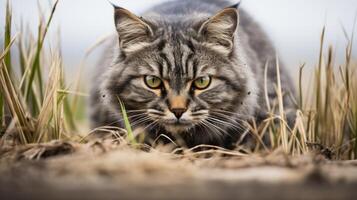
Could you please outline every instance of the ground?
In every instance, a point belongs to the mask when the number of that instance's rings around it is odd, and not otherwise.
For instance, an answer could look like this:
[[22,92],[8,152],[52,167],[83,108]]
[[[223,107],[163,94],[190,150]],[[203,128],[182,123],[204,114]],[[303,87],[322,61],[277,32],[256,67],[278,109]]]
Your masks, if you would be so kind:
[[247,155],[236,152],[227,152],[221,149],[209,150],[199,153],[187,150],[179,154],[174,154],[146,148],[134,148],[127,145],[118,145],[108,141],[83,144],[60,142],[56,141],[48,144],[11,147],[3,147],[1,152],[0,183],[0,193],[3,199],[148,199],[263,199],[357,199],[357,161],[331,161],[320,155],[313,154],[301,156],[288,156],[279,151],[263,155]]

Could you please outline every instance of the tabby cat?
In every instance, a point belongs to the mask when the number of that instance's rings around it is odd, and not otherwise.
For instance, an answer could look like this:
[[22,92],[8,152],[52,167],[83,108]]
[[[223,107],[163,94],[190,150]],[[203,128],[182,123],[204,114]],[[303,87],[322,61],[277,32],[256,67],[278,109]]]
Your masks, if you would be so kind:
[[[185,146],[190,147],[202,144],[216,145],[228,148],[233,148],[247,130],[247,122],[253,118],[258,122],[266,116],[267,108],[264,92],[264,67],[268,63],[267,84],[268,96],[273,103],[276,96],[275,88],[276,78],[276,53],[273,47],[259,26],[251,19],[247,13],[225,0],[181,0],[164,3],[149,10],[140,17],[121,7],[115,7],[115,24],[117,31],[115,39],[110,42],[112,47],[103,57],[111,62],[103,61],[97,69],[91,94],[92,122],[93,127],[106,126],[123,127],[123,123],[119,99],[124,103],[132,126],[134,130],[144,132],[146,136],[146,141],[162,140],[179,141]],[[281,79],[283,87],[285,108],[295,108],[288,94],[293,94],[293,86],[287,73],[282,67],[281,72]]]

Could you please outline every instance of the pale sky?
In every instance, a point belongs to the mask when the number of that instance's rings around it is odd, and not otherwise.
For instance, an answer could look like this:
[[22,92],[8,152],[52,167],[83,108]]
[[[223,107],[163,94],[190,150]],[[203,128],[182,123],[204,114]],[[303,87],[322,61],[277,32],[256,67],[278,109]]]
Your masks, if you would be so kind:
[[[279,55],[289,67],[294,74],[301,63],[306,62],[309,66],[313,66],[317,61],[320,35],[323,26],[326,25],[327,36],[326,43],[335,46],[337,49],[336,57],[343,58],[344,47],[347,43],[342,30],[343,26],[349,34],[352,33],[354,21],[357,14],[357,0],[243,0],[242,4],[242,8],[247,10],[263,27],[278,49]],[[69,70],[77,68],[84,55],[85,50],[95,43],[101,37],[109,34],[114,31],[113,10],[107,0],[60,0],[59,6],[54,18],[54,23],[50,29],[48,42],[53,43],[59,29],[60,30],[63,53],[65,64]],[[13,8],[14,18],[14,24],[17,28],[20,23],[20,18],[35,30],[38,19],[38,9],[37,0],[10,0]],[[146,9],[165,0],[111,0],[115,3],[130,10],[139,15]],[[0,34],[4,33],[4,10],[6,0],[0,0]],[[54,0],[38,0],[45,10],[50,2]],[[90,62],[94,62],[98,53],[91,57]],[[357,56],[357,45],[356,41],[353,46],[356,47],[355,55]],[[338,58],[336,62],[341,62]]]

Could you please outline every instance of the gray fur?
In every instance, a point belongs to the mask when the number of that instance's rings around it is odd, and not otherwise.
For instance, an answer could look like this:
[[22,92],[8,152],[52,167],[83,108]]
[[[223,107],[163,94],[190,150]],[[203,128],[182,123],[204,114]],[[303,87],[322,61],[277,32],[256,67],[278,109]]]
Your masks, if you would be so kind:
[[[223,9],[230,6],[229,1],[219,0],[181,0],[163,4],[148,10],[140,21],[126,11],[116,9],[116,22],[119,38],[115,40],[111,63],[103,62],[102,67],[98,68],[91,96],[92,120],[93,127],[104,126],[115,126],[122,127],[118,97],[124,102],[133,125],[135,129],[144,128],[148,139],[154,140],[162,133],[172,138],[181,139],[189,147],[200,144],[208,144],[232,147],[246,129],[245,122],[253,118],[259,121],[265,117],[267,110],[267,106],[264,97],[264,66],[269,61],[268,82],[268,94],[272,103],[276,98],[275,85],[276,81],[275,60],[276,53],[274,48],[261,29],[245,11],[239,9],[239,27],[235,30],[234,23],[234,12],[230,12],[225,18],[219,16],[216,21],[214,16]],[[170,100],[171,96],[183,96],[187,102],[187,113],[192,114],[187,121],[182,120],[182,125],[171,124]],[[167,90],[154,91],[146,87],[142,82],[145,75],[154,75],[168,82]],[[199,92],[188,87],[187,83],[203,75],[209,75],[214,78],[209,89]],[[282,66],[281,73],[284,94],[293,93],[293,86],[287,73]],[[286,94],[284,98],[285,108],[294,110],[293,104]],[[229,42],[229,35],[232,30],[233,36]]]

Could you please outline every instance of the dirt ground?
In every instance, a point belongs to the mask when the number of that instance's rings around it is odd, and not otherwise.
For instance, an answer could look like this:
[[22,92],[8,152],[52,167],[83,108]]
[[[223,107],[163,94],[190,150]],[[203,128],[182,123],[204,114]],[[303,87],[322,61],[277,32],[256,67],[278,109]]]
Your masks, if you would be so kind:
[[246,155],[236,152],[226,152],[222,150],[210,150],[201,153],[193,152],[185,152],[181,154],[173,154],[155,150],[148,152],[109,143],[76,144],[72,143],[54,142],[46,145],[33,145],[22,147],[3,147],[0,153],[0,199],[56,199],[60,200],[77,199],[204,199],[322,199],[357,199],[357,161],[330,161],[321,156],[314,154],[296,157],[287,156],[279,152],[266,155]]

